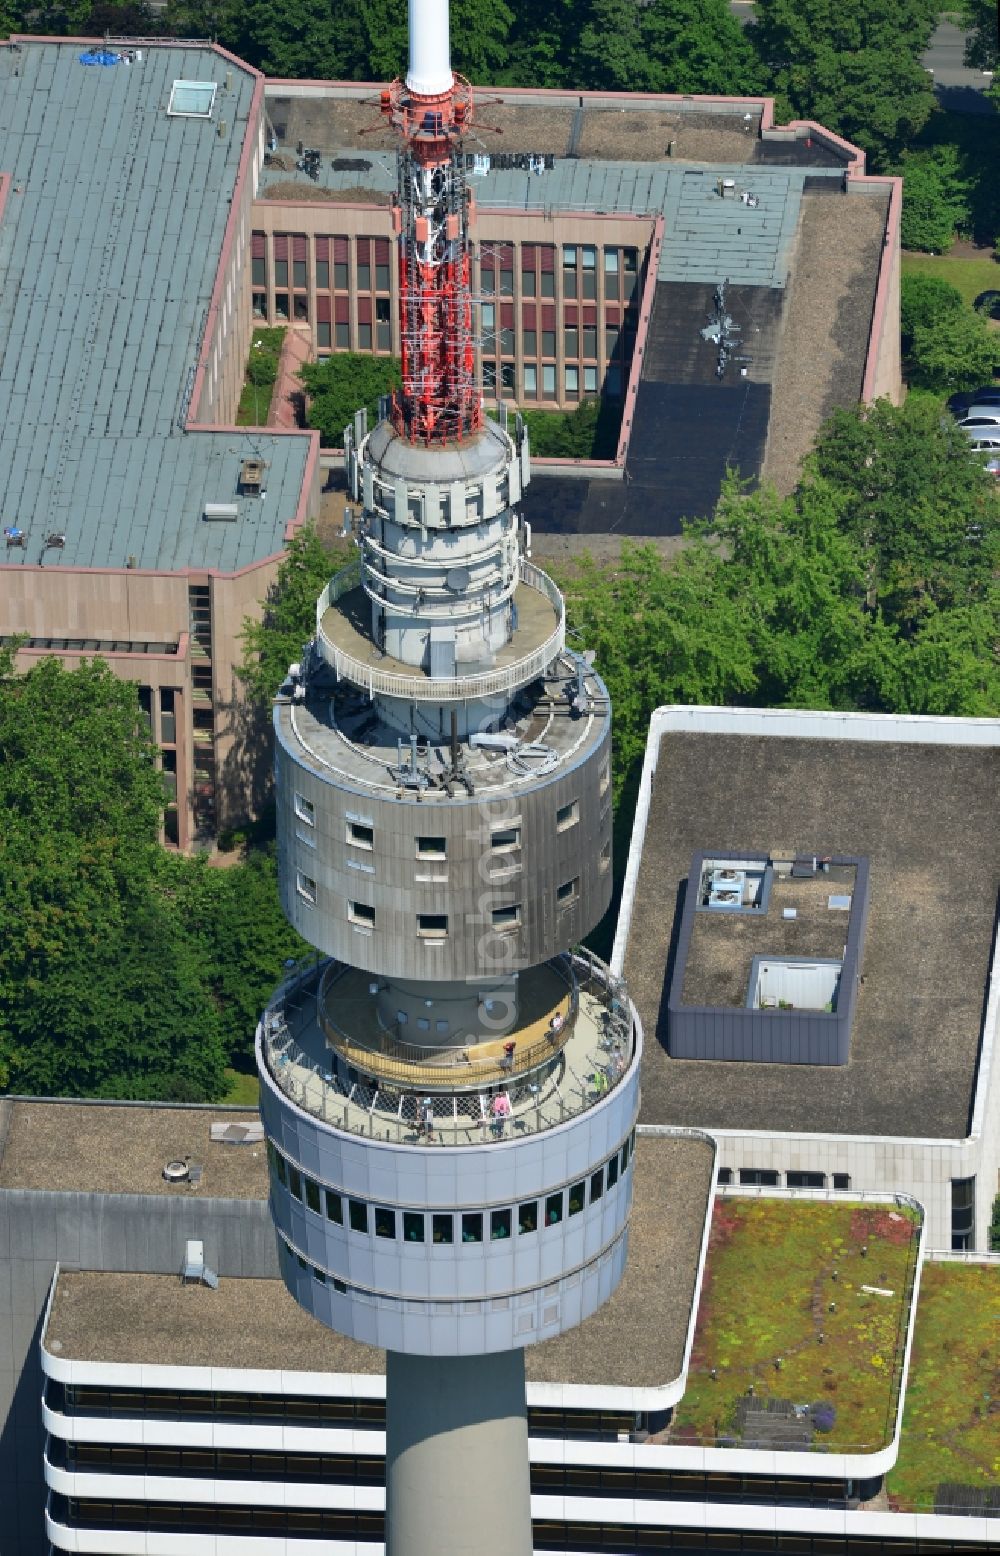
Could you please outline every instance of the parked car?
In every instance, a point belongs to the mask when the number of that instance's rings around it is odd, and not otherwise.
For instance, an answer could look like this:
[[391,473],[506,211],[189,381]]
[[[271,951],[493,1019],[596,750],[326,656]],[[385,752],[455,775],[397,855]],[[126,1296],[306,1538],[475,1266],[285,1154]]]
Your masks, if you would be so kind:
[[996,416],[982,415],[967,417],[957,423],[971,438],[981,437],[992,438],[994,435],[1000,439],[1000,411]]
[[952,396],[948,402],[949,408],[958,420],[970,414],[973,406],[1000,406],[1000,386],[996,387],[986,385],[975,391],[965,391]]

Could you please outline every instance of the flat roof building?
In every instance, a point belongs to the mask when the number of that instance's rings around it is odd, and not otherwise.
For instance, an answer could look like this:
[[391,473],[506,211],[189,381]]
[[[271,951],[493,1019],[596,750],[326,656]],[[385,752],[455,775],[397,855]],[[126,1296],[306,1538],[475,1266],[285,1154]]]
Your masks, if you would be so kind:
[[[932,1246],[985,1249],[997,1182],[1000,1096],[994,1059],[998,1014],[996,951],[998,857],[994,815],[1000,760],[1000,721],[735,709],[659,709],[652,720],[613,963],[627,974],[646,1032],[641,1122],[653,1126],[682,1122],[709,1130],[719,1140],[723,1174],[745,1183],[820,1181],[861,1189],[905,1188],[927,1206]],[[773,864],[801,856],[864,856],[868,866],[867,919],[847,1063],[742,1063],[725,1053],[674,1056],[670,991],[682,976],[685,924],[691,921],[692,862],[701,852],[760,854]],[[808,922],[749,918],[757,950],[777,958],[809,934]],[[846,943],[851,935],[825,903],[834,895],[820,866],[815,878],[828,932]],[[778,1010],[759,1017],[779,1022],[801,1013]],[[723,959],[734,967],[732,945]]]
[[[138,682],[172,795],[166,839],[183,847],[246,811],[245,771],[255,758],[241,733],[235,677],[241,620],[265,594],[288,535],[316,506],[318,446],[315,435],[234,426],[252,327],[248,303],[252,203],[262,156],[263,78],[217,47],[172,44],[103,50],[23,37],[0,48],[0,455],[5,473],[0,547],[5,637],[26,636],[20,663],[54,652],[69,666],[100,652],[120,675]],[[249,467],[263,465],[261,483],[245,481]]]

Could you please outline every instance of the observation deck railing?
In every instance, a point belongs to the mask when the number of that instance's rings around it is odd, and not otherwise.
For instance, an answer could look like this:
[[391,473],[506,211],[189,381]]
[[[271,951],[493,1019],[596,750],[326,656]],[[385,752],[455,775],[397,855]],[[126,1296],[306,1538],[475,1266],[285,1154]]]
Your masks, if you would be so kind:
[[[376,1038],[377,1046],[360,1040],[332,1016],[330,1004],[340,980],[354,970],[335,962],[322,974],[317,995],[317,1017],[328,1044],[346,1064],[377,1081],[406,1089],[464,1091],[506,1084],[537,1072],[557,1059],[574,1029],[579,1011],[579,992],[570,957],[564,954],[545,965],[561,979],[569,996],[568,1012],[555,1029],[550,1026],[540,1037],[526,1044],[518,1040],[510,1058],[495,1052],[502,1038],[486,1044],[449,1047],[411,1044],[381,1031]],[[476,1055],[476,1046],[495,1051]]]
[[[297,965],[275,995],[264,1014],[259,1031],[262,1056],[274,1084],[296,1105],[340,1131],[401,1144],[448,1146],[476,1145],[548,1131],[600,1104],[633,1073],[637,1036],[625,989],[604,964],[581,947],[568,955],[578,987],[580,1003],[571,1041],[567,1041],[553,1070],[541,1085],[528,1076],[505,1075],[502,1082],[471,1091],[438,1090],[422,1085],[360,1080],[343,1073],[328,1045],[318,1019],[317,995],[326,964],[316,955]],[[433,1111],[433,1135],[426,1134],[419,1117],[422,1101],[429,1095]],[[511,1111],[501,1123],[494,1117],[491,1102],[501,1092],[509,1099]]]
[[[342,678],[366,689],[371,696],[380,695],[429,702],[463,701],[510,693],[540,676],[561,652],[565,644],[565,606],[561,592],[549,576],[522,557],[519,564],[519,581],[543,595],[556,613],[556,626],[541,643],[489,671],[450,677],[430,677],[415,666],[403,672],[386,668],[376,660],[364,660],[334,639],[324,622],[328,612],[345,596],[362,587],[362,565],[360,556],[333,577],[318,599],[316,614],[316,643],[323,660]],[[373,643],[370,652],[378,653]]]

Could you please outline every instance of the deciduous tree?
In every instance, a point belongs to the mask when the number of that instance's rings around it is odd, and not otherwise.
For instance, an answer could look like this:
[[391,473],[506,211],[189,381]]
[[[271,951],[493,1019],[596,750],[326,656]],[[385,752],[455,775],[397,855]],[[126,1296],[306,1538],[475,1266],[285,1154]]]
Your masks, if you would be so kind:
[[932,81],[919,61],[937,19],[934,0],[885,0],[874,6],[867,0],[756,0],[753,39],[776,92],[781,116],[815,119],[866,149],[877,167],[886,167],[927,121],[934,107]]

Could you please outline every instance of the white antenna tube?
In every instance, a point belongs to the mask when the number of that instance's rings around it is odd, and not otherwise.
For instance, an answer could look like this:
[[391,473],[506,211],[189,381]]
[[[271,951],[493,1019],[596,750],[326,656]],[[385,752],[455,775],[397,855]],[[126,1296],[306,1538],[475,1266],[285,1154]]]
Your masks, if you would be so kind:
[[450,61],[449,0],[408,0],[409,52],[409,66],[406,78],[406,87],[412,93],[422,96],[438,96],[451,92],[454,82]]

